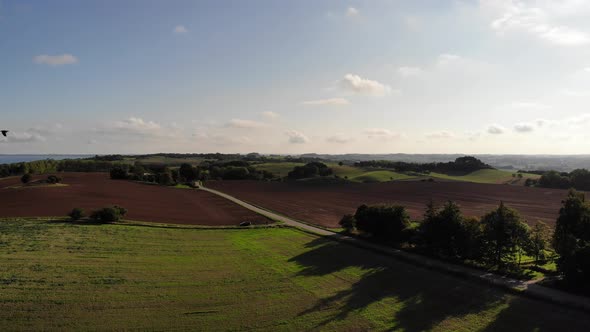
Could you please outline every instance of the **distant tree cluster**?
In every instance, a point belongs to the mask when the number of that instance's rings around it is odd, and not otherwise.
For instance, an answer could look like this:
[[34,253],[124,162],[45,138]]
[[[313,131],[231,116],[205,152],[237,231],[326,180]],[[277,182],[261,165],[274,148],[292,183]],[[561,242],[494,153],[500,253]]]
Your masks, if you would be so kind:
[[491,166],[484,163],[480,160],[471,156],[462,157],[456,158],[456,160],[451,162],[431,163],[416,163],[400,162],[379,160],[373,161],[362,161],[354,163],[356,167],[362,167],[383,168],[392,169],[398,172],[411,172],[424,173],[426,174],[431,172],[444,173],[468,173],[483,169],[494,169]]
[[333,170],[323,163],[319,162],[311,162],[301,166],[296,166],[292,171],[288,173],[288,178],[293,179],[299,179],[315,177],[328,176],[333,175]]
[[566,189],[573,188],[579,190],[583,190],[587,191],[590,190],[590,172],[586,169],[577,169],[570,172],[544,171],[543,172],[537,171],[535,174],[541,173],[541,177],[537,180],[529,179],[528,178],[524,185],[531,186],[536,186],[546,188]]
[[58,172],[109,172],[113,167],[122,166],[125,164],[116,163],[109,161],[99,161],[79,159],[56,160],[48,159],[44,160],[7,164],[0,164],[0,177],[14,176],[26,174],[42,174]]

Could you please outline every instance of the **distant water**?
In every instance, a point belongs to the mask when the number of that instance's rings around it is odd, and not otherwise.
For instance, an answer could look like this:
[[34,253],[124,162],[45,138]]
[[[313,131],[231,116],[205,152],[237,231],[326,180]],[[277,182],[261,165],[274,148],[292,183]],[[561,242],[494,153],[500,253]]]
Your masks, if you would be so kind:
[[7,164],[21,162],[26,162],[40,160],[51,159],[56,160],[71,159],[86,158],[95,156],[93,155],[0,155],[0,164]]

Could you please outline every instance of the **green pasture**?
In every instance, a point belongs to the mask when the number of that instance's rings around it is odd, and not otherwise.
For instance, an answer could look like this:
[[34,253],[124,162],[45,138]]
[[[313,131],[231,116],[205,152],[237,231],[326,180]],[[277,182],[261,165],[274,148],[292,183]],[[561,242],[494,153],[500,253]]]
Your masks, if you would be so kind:
[[287,228],[239,229],[201,229],[118,225],[86,225],[47,221],[15,219],[0,221],[0,330],[167,330],[234,331],[360,331],[419,331],[426,330],[449,331],[561,331],[566,325],[568,331],[585,330],[590,326],[590,316],[558,306],[507,294],[485,285],[418,268],[375,253]]

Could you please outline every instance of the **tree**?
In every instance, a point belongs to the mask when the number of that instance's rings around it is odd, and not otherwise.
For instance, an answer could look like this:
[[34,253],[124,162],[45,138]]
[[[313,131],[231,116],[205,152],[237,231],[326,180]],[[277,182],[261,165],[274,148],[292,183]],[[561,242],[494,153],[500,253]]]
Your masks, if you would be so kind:
[[106,223],[119,221],[126,215],[127,211],[126,209],[118,206],[110,206],[112,207],[107,207],[94,211],[91,215],[91,219],[101,223]]
[[539,222],[533,226],[530,233],[530,237],[529,242],[527,248],[527,253],[534,257],[535,265],[537,265],[539,261],[546,259],[545,252],[550,242],[551,236],[550,228],[544,222]]
[[179,169],[179,176],[186,182],[193,182],[198,179],[199,175],[199,173],[197,169],[191,165],[186,163],[182,163]]
[[506,207],[502,202],[497,209],[487,214],[482,218],[484,253],[488,262],[498,266],[504,266],[509,263],[514,263],[517,257],[520,261],[522,251],[529,239],[529,229],[527,224],[523,222],[517,211]]
[[421,233],[424,239],[426,247],[435,254],[447,257],[455,257],[459,256],[459,250],[457,240],[462,230],[462,224],[464,220],[458,205],[452,201],[448,201],[440,210],[437,210],[432,202],[428,204],[424,219],[421,225]]
[[356,228],[360,231],[370,236],[380,240],[389,242],[400,243],[408,239],[404,239],[405,234],[404,231],[410,224],[410,218],[406,210],[403,206],[395,205],[374,205],[370,206],[362,205],[358,207],[354,217],[356,221]]
[[21,181],[24,185],[25,184],[29,183],[32,179],[32,175],[30,173],[26,173],[21,177]]
[[110,171],[110,178],[113,179],[126,179],[128,178],[128,174],[127,169],[120,166],[115,166],[117,167],[113,167]]
[[84,217],[85,215],[85,213],[83,209],[81,208],[74,208],[68,215],[71,219],[72,221],[76,221]]
[[558,271],[564,274],[566,281],[577,286],[590,284],[590,247],[590,204],[585,201],[585,195],[574,190],[570,190],[567,197],[562,203],[558,218],[556,222],[553,238],[553,247],[559,255],[557,263]]

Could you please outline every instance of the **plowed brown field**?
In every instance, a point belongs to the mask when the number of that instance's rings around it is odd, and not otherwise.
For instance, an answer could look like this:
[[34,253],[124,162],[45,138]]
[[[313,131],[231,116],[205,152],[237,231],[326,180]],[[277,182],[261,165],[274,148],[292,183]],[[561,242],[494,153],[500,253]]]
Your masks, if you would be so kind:
[[0,180],[0,217],[64,216],[75,207],[81,207],[88,211],[94,209],[110,205],[121,205],[129,210],[127,218],[134,220],[168,223],[206,225],[236,225],[245,220],[265,224],[268,220],[234,203],[209,193],[200,191],[143,184],[121,180],[111,180],[107,173],[62,173],[63,183],[68,185],[63,187],[37,187],[16,189],[6,188],[20,183],[18,178],[12,178]]
[[413,218],[421,218],[426,204],[431,198],[437,204],[451,199],[460,204],[465,215],[479,217],[497,207],[501,200],[510,207],[517,209],[531,225],[540,220],[551,225],[555,222],[562,200],[567,194],[567,190],[562,190],[493,184],[481,184],[462,182],[430,182],[408,181],[368,184],[359,184],[353,183],[345,184],[315,185],[285,182],[227,181],[214,182],[210,181],[207,186],[229,194],[253,204],[273,210],[294,218],[328,227],[338,227],[338,222],[344,214],[353,213],[360,204],[397,203],[405,206]]

